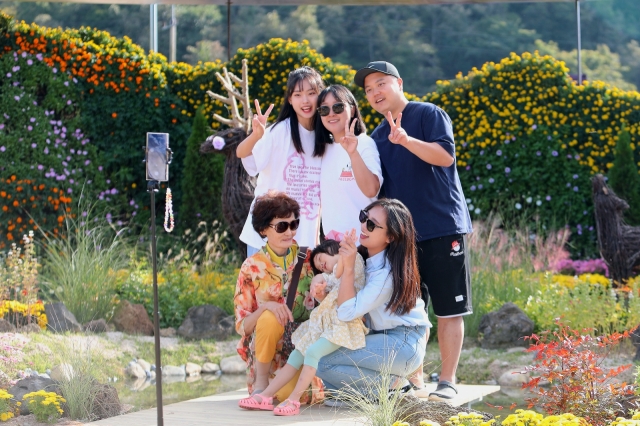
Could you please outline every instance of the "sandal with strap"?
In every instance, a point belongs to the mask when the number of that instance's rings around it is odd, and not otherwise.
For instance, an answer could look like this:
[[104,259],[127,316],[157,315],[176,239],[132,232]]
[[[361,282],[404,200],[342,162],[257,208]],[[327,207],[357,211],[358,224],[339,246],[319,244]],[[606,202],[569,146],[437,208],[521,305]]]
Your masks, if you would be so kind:
[[288,399],[287,399],[273,409],[274,415],[279,416],[292,416],[300,414],[300,402]]
[[452,383],[447,381],[441,380],[438,384],[436,390],[429,394],[429,400],[450,400],[456,397],[458,393],[456,386]]
[[[260,394],[256,394],[246,398],[241,399],[238,403],[238,407],[248,410],[259,410],[270,411],[274,409],[273,401],[273,397],[264,397]],[[259,400],[255,398],[259,398]]]

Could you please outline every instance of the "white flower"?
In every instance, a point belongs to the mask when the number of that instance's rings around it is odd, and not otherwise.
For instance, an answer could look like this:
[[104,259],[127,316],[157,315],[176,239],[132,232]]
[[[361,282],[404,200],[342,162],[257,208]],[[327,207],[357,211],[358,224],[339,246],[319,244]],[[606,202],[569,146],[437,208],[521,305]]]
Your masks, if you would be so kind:
[[526,200],[527,203],[531,203],[532,201],[532,197],[527,197]]
[[543,203],[539,200],[537,200],[536,203],[537,206],[539,206]]
[[473,211],[474,210],[474,206],[473,204],[469,204],[468,208],[469,208],[470,211]]
[[523,206],[519,203],[516,203],[515,206],[516,209],[520,210],[522,207]]
[[481,213],[481,209],[480,208],[476,208],[474,211],[475,214],[479,214]]
[[472,199],[468,198],[467,197],[466,202],[467,204],[471,204],[472,203]]

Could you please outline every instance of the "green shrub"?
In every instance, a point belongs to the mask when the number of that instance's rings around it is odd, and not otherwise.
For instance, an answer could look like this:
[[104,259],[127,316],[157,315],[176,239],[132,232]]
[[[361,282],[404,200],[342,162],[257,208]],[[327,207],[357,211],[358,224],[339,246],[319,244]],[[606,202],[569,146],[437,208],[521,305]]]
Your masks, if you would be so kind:
[[207,118],[204,115],[203,107],[200,107],[196,112],[192,127],[192,132],[186,145],[187,150],[184,163],[184,176],[182,180],[182,189],[183,197],[178,218],[181,229],[195,229],[200,222],[211,223],[222,216],[221,197],[222,183],[224,171],[224,157],[220,155],[202,155],[199,151],[200,146],[211,133]]
[[634,162],[633,150],[630,145],[630,135],[627,129],[623,126],[617,141],[613,166],[609,171],[609,184],[617,195],[627,201],[629,208],[625,213],[625,218],[630,225],[640,225],[640,176],[638,173],[638,168]]

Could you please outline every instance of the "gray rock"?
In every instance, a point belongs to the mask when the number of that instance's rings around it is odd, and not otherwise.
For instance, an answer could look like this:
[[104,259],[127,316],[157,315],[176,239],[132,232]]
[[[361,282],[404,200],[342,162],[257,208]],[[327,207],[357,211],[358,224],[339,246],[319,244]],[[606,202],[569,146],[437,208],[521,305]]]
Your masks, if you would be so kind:
[[163,337],[174,337],[176,334],[176,329],[172,327],[167,327],[169,328],[161,328],[159,331],[160,336]]
[[201,366],[197,364],[189,362],[187,362],[185,366],[185,371],[187,376],[195,376],[200,375],[200,374],[202,370]]
[[203,381],[207,382],[217,380],[220,378],[221,374],[205,374],[202,376],[203,380]]
[[521,387],[523,383],[525,383],[530,380],[530,373],[520,374],[526,369],[522,368],[519,369],[512,369],[503,373],[498,380],[498,385],[506,387]]
[[46,379],[50,379],[50,378],[49,374],[45,373],[41,373],[40,375],[39,373],[39,377],[46,378]]
[[[60,394],[59,388],[53,380],[41,377],[36,377],[30,376],[19,381],[7,391],[14,396],[14,400],[18,401],[22,401],[23,396],[28,393],[35,392],[41,390],[45,390],[49,392],[55,392]],[[20,414],[25,415],[30,414],[27,403],[23,403],[20,407]]]
[[125,369],[125,374],[129,377],[136,379],[142,379],[142,378],[146,379],[147,376],[145,371],[142,366],[135,362],[133,362],[128,365]]
[[481,319],[479,327],[479,332],[483,335],[481,344],[482,348],[486,349],[509,348],[515,346],[528,346],[529,342],[524,340],[523,337],[533,334],[534,325],[533,321],[527,317],[522,310],[512,303],[508,302],[503,305],[499,310],[484,315]]
[[520,346],[518,347],[514,347],[507,349],[507,353],[525,352],[527,349],[527,348]]
[[42,330],[39,325],[33,322],[31,322],[31,323],[23,325],[24,326],[19,327],[17,331],[20,333],[26,333],[24,334],[31,333],[40,333]]
[[187,315],[181,326],[177,330],[178,335],[191,339],[206,339],[225,340],[235,333],[235,322],[233,316],[228,316],[221,308],[211,305],[192,306],[188,311]]
[[219,365],[214,363],[207,362],[202,365],[202,368],[201,373],[204,374],[214,374],[221,370]]
[[632,343],[636,348],[637,350],[634,359],[635,362],[640,361],[640,327],[639,325],[636,329],[631,332],[631,339]]
[[104,333],[108,331],[107,322],[103,319],[97,319],[99,320],[94,320],[87,323],[83,325],[83,328],[85,332],[94,333]]
[[150,363],[149,363],[143,359],[140,358],[136,361],[139,366],[142,367],[145,372],[150,371],[151,371],[151,367]]
[[63,381],[69,381],[75,374],[73,367],[70,364],[64,363],[63,364],[57,365],[52,368],[50,375],[51,379],[58,382]]
[[5,319],[4,318],[0,318],[0,333],[5,333],[7,332],[12,333],[16,331],[16,327],[11,323]]
[[242,374],[246,373],[247,365],[245,361],[238,355],[229,357],[225,358],[221,360],[220,366],[221,370],[224,374]]
[[68,331],[79,332],[83,329],[73,314],[67,309],[63,303],[59,302],[49,303],[45,304],[45,312],[48,322],[47,328],[54,332],[60,333]]
[[169,366],[162,366],[162,377],[164,378],[165,376],[169,377],[170,376],[182,377],[186,377],[186,373],[184,368],[182,366],[180,367],[168,365]]
[[196,375],[188,376],[185,378],[185,382],[188,383],[193,383],[198,381],[202,379],[202,376],[198,374]]
[[162,385],[167,384],[174,383],[185,382],[186,378],[186,376],[185,375],[181,376],[171,375],[173,376],[164,376],[163,374],[162,381]]

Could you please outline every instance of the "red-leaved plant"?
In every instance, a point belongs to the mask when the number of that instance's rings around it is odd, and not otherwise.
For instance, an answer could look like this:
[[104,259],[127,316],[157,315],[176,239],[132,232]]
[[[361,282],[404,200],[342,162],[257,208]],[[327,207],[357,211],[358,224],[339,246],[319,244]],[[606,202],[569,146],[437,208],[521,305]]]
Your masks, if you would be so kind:
[[611,369],[603,368],[602,364],[615,345],[628,336],[630,332],[616,333],[606,336],[595,337],[591,335],[592,329],[574,330],[557,320],[558,331],[543,331],[539,336],[535,334],[524,338],[531,340],[532,344],[527,351],[536,353],[534,365],[527,367],[527,371],[535,373],[535,377],[523,385],[523,389],[528,389],[537,396],[526,399],[529,408],[536,407],[542,408],[549,414],[571,413],[584,419],[590,424],[597,426],[606,424],[615,419],[622,401],[634,393],[633,387],[623,383],[613,383],[611,379],[630,367],[630,364]]

